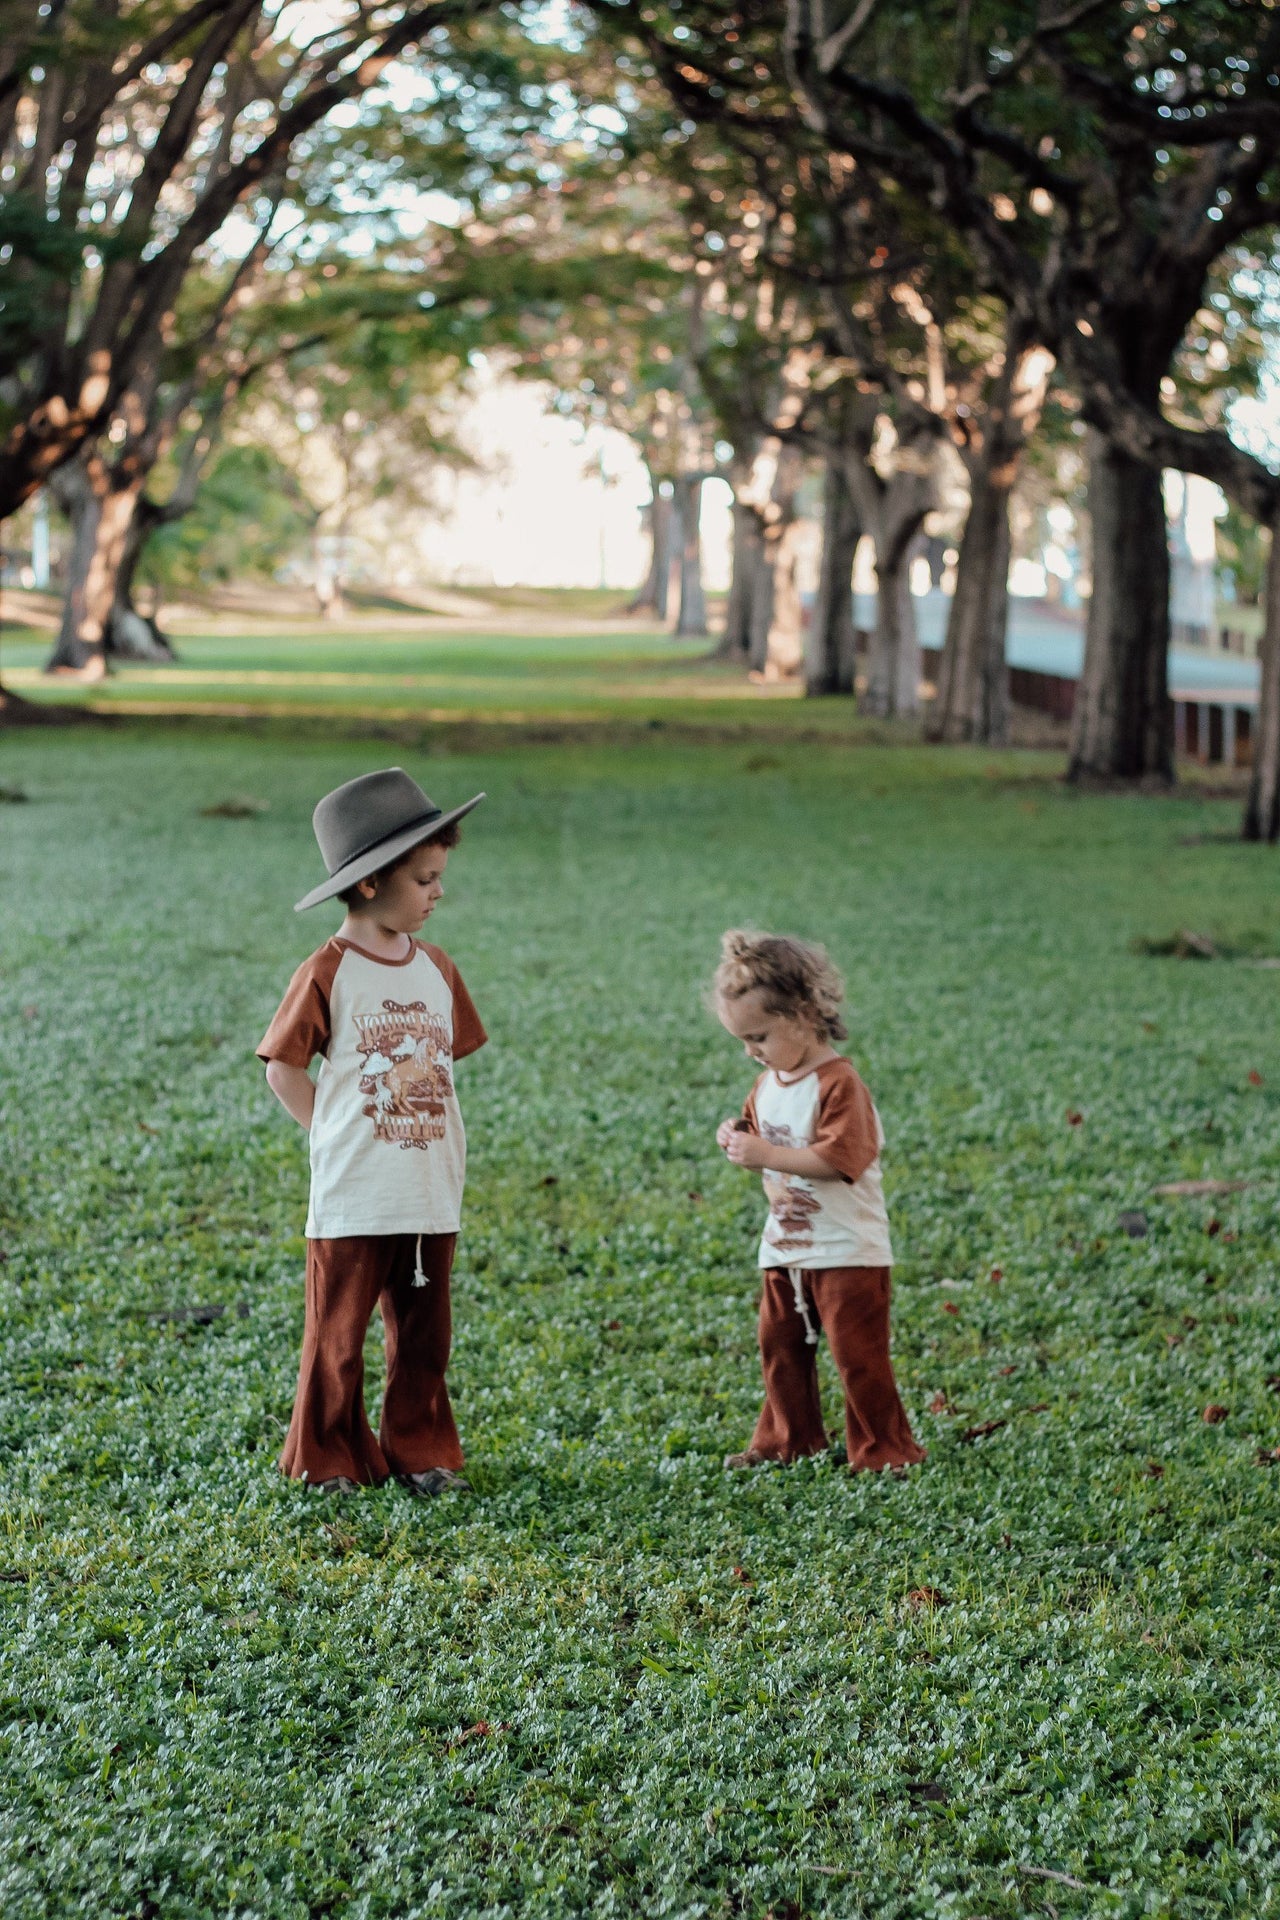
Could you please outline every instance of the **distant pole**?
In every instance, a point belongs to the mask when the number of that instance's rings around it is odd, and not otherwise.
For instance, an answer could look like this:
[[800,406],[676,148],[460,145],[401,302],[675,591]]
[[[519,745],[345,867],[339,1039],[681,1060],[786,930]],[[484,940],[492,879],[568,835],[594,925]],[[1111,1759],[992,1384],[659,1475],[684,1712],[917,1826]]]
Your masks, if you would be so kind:
[[35,495],[33,505],[32,551],[31,556],[33,587],[39,591],[47,590],[50,583],[50,537],[48,499],[45,490],[41,489]]
[[607,571],[606,538],[607,485],[603,436],[600,438],[597,450],[597,470],[600,483],[600,510],[598,536],[598,564],[599,586],[602,590],[608,587]]

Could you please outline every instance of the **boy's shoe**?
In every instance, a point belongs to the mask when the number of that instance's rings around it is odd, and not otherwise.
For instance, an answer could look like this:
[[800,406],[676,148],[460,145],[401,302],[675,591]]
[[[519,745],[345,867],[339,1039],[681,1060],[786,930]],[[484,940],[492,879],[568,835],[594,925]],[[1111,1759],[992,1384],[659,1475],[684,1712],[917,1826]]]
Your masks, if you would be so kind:
[[343,1495],[357,1493],[361,1490],[358,1483],[346,1476],[335,1476],[319,1482],[308,1482],[309,1490],[316,1493],[331,1495]]
[[752,1448],[746,1449],[726,1456],[723,1463],[725,1471],[747,1470],[777,1464],[770,1457]]
[[462,1474],[445,1468],[435,1468],[417,1473],[400,1474],[396,1476],[400,1485],[417,1497],[431,1498],[448,1491],[469,1493],[473,1488]]

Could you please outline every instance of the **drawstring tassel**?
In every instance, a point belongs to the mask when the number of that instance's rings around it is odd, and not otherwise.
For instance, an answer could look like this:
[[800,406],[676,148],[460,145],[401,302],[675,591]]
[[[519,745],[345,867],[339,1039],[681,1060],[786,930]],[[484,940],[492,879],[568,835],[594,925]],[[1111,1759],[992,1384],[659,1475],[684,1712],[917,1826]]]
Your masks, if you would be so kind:
[[428,1283],[427,1277],[422,1266],[421,1253],[423,1236],[419,1234],[416,1239],[415,1246],[415,1268],[413,1282],[415,1288],[425,1287]]
[[799,1268],[792,1268],[787,1271],[793,1287],[796,1310],[804,1322],[806,1333],[806,1344],[816,1346],[818,1338],[817,1332],[812,1323],[803,1291],[802,1278],[803,1270]]

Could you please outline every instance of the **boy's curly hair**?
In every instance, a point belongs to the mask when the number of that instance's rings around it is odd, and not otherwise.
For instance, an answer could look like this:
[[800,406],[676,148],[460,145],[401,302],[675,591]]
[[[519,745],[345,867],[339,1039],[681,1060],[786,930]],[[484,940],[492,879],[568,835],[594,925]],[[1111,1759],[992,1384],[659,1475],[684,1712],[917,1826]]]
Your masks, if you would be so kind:
[[732,1000],[754,990],[759,992],[766,1011],[808,1019],[820,1036],[832,1042],[847,1038],[847,1029],[839,1011],[844,997],[844,979],[822,946],[792,937],[732,928],[721,937],[721,959],[711,986],[715,997]]

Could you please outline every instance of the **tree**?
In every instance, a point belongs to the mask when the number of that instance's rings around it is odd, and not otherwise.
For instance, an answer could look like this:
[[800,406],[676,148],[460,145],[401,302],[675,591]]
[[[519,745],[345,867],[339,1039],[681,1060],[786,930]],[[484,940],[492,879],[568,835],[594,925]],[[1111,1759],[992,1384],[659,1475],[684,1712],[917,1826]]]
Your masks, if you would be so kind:
[[166,0],[144,0],[105,11],[93,0],[68,0],[55,8],[33,3],[8,8],[12,22],[0,98],[0,157],[11,180],[0,212],[0,259],[5,262],[4,302],[0,310],[0,361],[9,369],[0,450],[0,519],[112,419],[131,410],[134,385],[161,356],[185,278],[233,213],[272,191],[298,143],[341,103],[372,88],[393,61],[434,31],[482,12],[491,0],[435,0],[426,7],[340,3],[325,10],[308,37],[301,12],[282,35],[278,11],[259,0],[197,0],[176,8]]
[[917,0],[909,24],[882,0],[852,0],[831,13],[822,0],[770,0],[733,13],[729,43],[722,9],[686,0],[675,10],[633,0],[599,0],[649,47],[684,110],[741,124],[803,155],[815,140],[888,192],[901,192],[948,221],[972,251],[980,281],[1064,368],[1090,346],[1089,418],[1095,427],[1091,484],[1094,578],[1071,758],[1072,777],[1171,777],[1172,731],[1166,681],[1168,558],[1160,479],[1111,432],[1101,389],[1123,408],[1154,410],[1183,336],[1202,306],[1209,275],[1225,248],[1274,222],[1280,209],[1277,14],[1262,0],[1202,0],[1195,10],[1123,0],[1066,0],[1059,10],[1009,0]]

